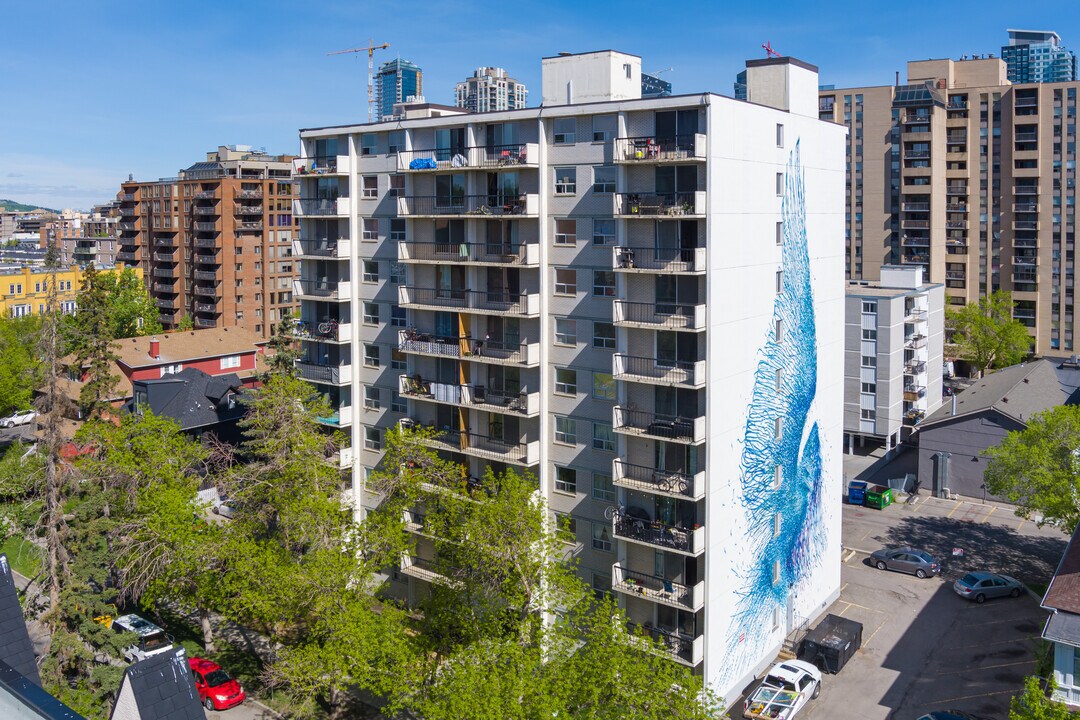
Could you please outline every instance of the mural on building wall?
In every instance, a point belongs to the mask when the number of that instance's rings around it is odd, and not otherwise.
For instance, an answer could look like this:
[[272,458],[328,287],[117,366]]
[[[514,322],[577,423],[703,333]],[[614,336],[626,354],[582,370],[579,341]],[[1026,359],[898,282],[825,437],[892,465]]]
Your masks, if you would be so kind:
[[741,465],[741,509],[746,519],[750,561],[740,569],[741,582],[727,640],[728,654],[721,674],[730,681],[740,678],[757,661],[779,612],[781,626],[787,621],[789,596],[819,563],[824,552],[822,459],[818,425],[809,417],[817,386],[817,341],[807,239],[803,175],[798,143],[789,157],[782,201],[783,238],[781,291],[777,297],[765,344],[759,352],[752,397],[745,424]]

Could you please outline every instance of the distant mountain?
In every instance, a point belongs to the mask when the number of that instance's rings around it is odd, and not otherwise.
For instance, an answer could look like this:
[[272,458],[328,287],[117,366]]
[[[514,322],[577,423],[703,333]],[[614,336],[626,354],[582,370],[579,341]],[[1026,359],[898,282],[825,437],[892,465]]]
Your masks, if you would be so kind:
[[27,212],[35,210],[43,210],[49,212],[58,213],[59,211],[53,209],[19,203],[12,200],[4,199],[0,199],[0,208],[3,208],[7,211],[14,211]]

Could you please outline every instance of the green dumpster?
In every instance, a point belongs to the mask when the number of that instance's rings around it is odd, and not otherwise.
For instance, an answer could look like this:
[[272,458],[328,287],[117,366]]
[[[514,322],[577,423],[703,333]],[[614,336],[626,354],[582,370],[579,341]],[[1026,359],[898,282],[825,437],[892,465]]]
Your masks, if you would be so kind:
[[893,502],[892,490],[890,487],[879,485],[872,485],[866,488],[865,499],[865,506],[877,509],[882,509]]

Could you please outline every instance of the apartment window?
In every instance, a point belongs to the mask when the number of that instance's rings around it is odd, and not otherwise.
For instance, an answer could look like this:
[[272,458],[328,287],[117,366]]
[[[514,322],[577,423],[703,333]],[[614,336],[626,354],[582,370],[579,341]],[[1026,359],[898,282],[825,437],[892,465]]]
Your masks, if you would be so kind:
[[405,413],[407,412],[407,404],[406,402],[397,391],[392,391],[391,402],[390,408],[392,412]]
[[555,318],[555,342],[564,345],[576,345],[577,341],[577,324],[575,320],[564,318]]
[[775,342],[779,343],[783,341],[784,333],[784,328],[782,320],[776,320],[774,324],[774,332]]
[[595,422],[593,424],[593,448],[601,450],[614,452],[615,448],[615,443],[613,429],[611,424]]
[[617,131],[617,116],[612,113],[607,115],[596,115],[592,117],[592,138],[593,142],[605,142],[615,138]]
[[378,451],[382,450],[382,432],[379,428],[365,427],[364,447],[369,450]]
[[776,144],[778,148],[784,148],[784,125],[779,123],[776,126]]
[[394,197],[403,196],[405,189],[405,176],[401,174],[392,174],[389,179],[389,184],[388,195]]
[[774,421],[774,438],[778,440],[781,439],[783,431],[783,418],[776,418]]
[[593,322],[593,347],[604,349],[615,349],[616,344],[615,329],[612,323],[598,322]]
[[783,383],[783,368],[775,370],[775,384],[774,386],[777,391],[781,390]]
[[406,312],[405,308],[395,305],[391,305],[390,321],[390,325],[394,327],[406,327],[407,323]]
[[776,286],[776,293],[779,294],[782,292],[783,284],[783,270],[777,270],[775,275],[776,281],[775,288]]
[[576,118],[558,118],[553,121],[553,140],[554,144],[574,144],[576,141]]
[[599,193],[609,194],[615,192],[616,176],[616,168],[613,166],[595,166],[593,169],[594,182],[593,180],[593,193]]
[[554,192],[558,195],[571,195],[576,194],[576,168],[572,167],[557,167],[555,170],[555,181]]
[[781,465],[774,466],[773,489],[778,489],[781,487],[783,480],[783,471]]
[[392,284],[399,284],[403,282],[405,277],[405,264],[397,262],[390,262],[389,267],[388,282]]
[[375,154],[377,136],[373,133],[366,133],[361,135],[360,144],[360,154],[363,156],[369,156]]
[[555,271],[555,288],[554,290],[556,294],[573,295],[577,293],[576,280],[576,270],[569,268],[557,268]]
[[577,472],[574,468],[560,467],[556,467],[555,490],[564,493],[575,494],[577,490]]
[[861,367],[876,367],[876,356],[861,356]]
[[782,513],[774,513],[773,530],[773,534],[774,538],[781,536],[783,526],[782,517]]
[[783,195],[784,172],[777,172],[776,175],[776,195],[779,197]]
[[862,420],[870,420],[872,421],[876,419],[876,414],[874,409],[861,409],[860,414]]
[[377,198],[378,192],[378,175],[368,175],[366,176],[362,176],[362,198],[366,198],[370,199]]
[[370,218],[362,218],[362,239],[366,241],[374,241],[378,239],[378,235],[379,223],[378,219]]
[[369,367],[380,367],[380,349],[378,345],[370,344],[364,344],[364,364]]
[[592,544],[594,549],[600,550],[606,552],[613,552],[613,544],[611,538],[611,530],[609,525],[604,523],[594,522],[592,525]]
[[867,341],[876,341],[877,337],[877,331],[874,329],[862,329],[862,340]]
[[774,585],[779,584],[781,577],[781,565],[779,560],[775,560],[773,563],[772,572],[772,581]]
[[403,352],[395,348],[391,348],[391,368],[397,370],[405,370],[407,366],[407,357]]
[[376,261],[365,260],[363,263],[363,267],[362,278],[364,282],[377,282],[379,279],[379,263]]
[[560,539],[567,543],[576,544],[577,532],[577,525],[576,518],[569,514],[558,512],[554,512],[556,526],[561,536]]
[[615,295],[615,273],[612,271],[594,271],[593,276],[593,296],[599,296],[610,297]]
[[862,313],[867,314],[875,314],[877,305],[876,301],[862,301]]
[[239,368],[241,365],[241,359],[239,355],[234,355],[230,356],[227,356],[220,359],[220,369]]
[[576,244],[577,238],[577,221],[572,219],[556,219],[554,224],[555,228],[555,235],[554,240],[555,244],[566,245]]
[[390,219],[390,240],[397,241],[405,241],[407,234],[407,221],[404,219]]
[[404,146],[405,132],[400,130],[398,131],[393,131],[388,134],[388,154],[397,154]]
[[616,396],[616,388],[612,373],[593,372],[593,388],[592,393],[595,398],[606,400],[614,400]]
[[592,497],[597,500],[608,502],[614,502],[616,498],[616,494],[611,475],[595,472],[594,471],[592,483]]
[[555,369],[555,392],[560,394],[577,395],[577,374],[575,370],[560,368]]
[[555,416],[554,420],[555,424],[555,442],[573,445],[576,445],[577,440],[576,433],[576,421],[567,417]]
[[861,393],[868,394],[876,394],[876,383],[865,383],[861,383]]
[[778,246],[782,245],[783,241],[783,223],[778,221],[775,225],[775,244]]
[[363,302],[363,323],[373,325],[379,323],[379,307],[377,303],[371,302]]
[[593,224],[593,236],[592,241],[594,245],[605,246],[614,245],[616,240],[615,235],[615,221],[612,219],[594,219]]
[[367,409],[378,410],[381,406],[381,402],[380,389],[373,386],[365,386],[364,391],[364,407]]
[[[181,372],[183,368],[183,364],[172,364],[160,367],[160,373],[161,377],[170,374],[175,374]],[[24,306],[29,309],[30,306]]]

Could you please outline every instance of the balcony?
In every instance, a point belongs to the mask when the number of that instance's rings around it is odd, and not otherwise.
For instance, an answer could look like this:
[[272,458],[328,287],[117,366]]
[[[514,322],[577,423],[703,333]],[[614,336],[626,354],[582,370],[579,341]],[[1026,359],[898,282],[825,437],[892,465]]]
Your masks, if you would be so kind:
[[118,195],[118,200],[125,202],[132,202],[136,200],[134,193],[122,193]]
[[438,337],[428,333],[419,332],[414,329],[398,331],[398,349],[405,353],[433,357],[458,358],[491,364],[508,365],[517,365],[525,367],[536,367],[539,363],[539,343],[509,343],[487,339],[480,341],[467,337],[455,338]]
[[215,266],[220,265],[220,261],[218,257],[217,253],[199,253],[193,256],[194,263],[205,266]]
[[196,316],[194,319],[194,326],[201,328],[214,328],[216,325],[216,320]]
[[612,568],[612,587],[614,591],[642,598],[665,605],[694,612],[703,608],[704,602],[704,581],[700,582],[693,586],[689,586],[662,578],[630,570],[615,562]]
[[929,220],[923,219],[909,219],[905,218],[901,220],[901,227],[904,229],[929,229]]
[[906,202],[901,205],[904,212],[928,212],[930,209],[930,204],[927,202]]
[[335,198],[317,198],[293,199],[293,214],[298,217],[341,216],[347,216],[350,211],[349,197],[337,197]]
[[[703,526],[697,525],[691,528],[685,528],[667,525],[658,520],[651,520],[646,517],[637,517],[631,514],[616,514],[612,519],[613,533],[617,538],[638,544],[686,555],[697,556],[705,551],[705,530]],[[636,508],[631,508],[629,512],[634,512]]]
[[348,281],[309,280],[293,280],[294,295],[300,298],[340,300],[350,300],[351,288]]
[[946,188],[946,194],[950,196],[966,196],[968,191],[966,185],[947,185]]
[[157,283],[153,283],[153,289],[155,293],[161,293],[174,295],[178,293],[178,289],[174,284]]
[[706,316],[706,305],[686,305],[662,302],[638,302],[618,299],[614,301],[613,320],[615,325],[621,327],[639,327],[648,329],[701,330],[705,328]]
[[901,256],[901,262],[905,264],[929,264],[930,258],[928,254],[909,254]]
[[173,263],[177,262],[177,257],[176,253],[171,253],[155,252],[153,255],[154,260],[158,262]]
[[1039,195],[1040,191],[1038,185],[1017,185],[1013,187],[1013,195],[1028,196]]
[[198,248],[212,248],[217,249],[220,245],[220,241],[216,238],[194,238],[194,246]]
[[319,423],[333,427],[344,427],[352,425],[352,406],[341,405],[335,412],[328,416],[315,418]]
[[1036,202],[1024,202],[1022,203],[1013,203],[1012,208],[1013,212],[1039,212],[1039,204]]
[[681,499],[701,500],[704,496],[706,487],[706,475],[704,471],[691,476],[682,472],[656,469],[652,467],[632,464],[620,458],[615,458],[613,468],[613,482],[615,486]]
[[234,214],[240,216],[259,215],[263,215],[263,207],[260,205],[236,205],[234,208]]
[[926,361],[916,360],[910,360],[905,363],[904,369],[904,373],[910,375],[917,375],[925,373],[927,369],[927,365]]
[[927,336],[920,334],[913,334],[909,335],[906,335],[904,339],[905,346],[910,349],[919,349],[927,346]]
[[1037,142],[1039,138],[1039,134],[1036,130],[1035,132],[1016,132],[1014,138],[1014,142],[1018,143],[1029,142]]
[[399,172],[429,172],[449,170],[537,168],[539,161],[539,145],[535,143],[518,144],[434,149],[403,150],[397,153]]
[[1039,230],[1039,221],[1019,220],[1014,220],[1012,224],[1014,230]]
[[178,278],[178,273],[175,268],[169,268],[159,267],[154,269],[152,273],[154,277],[169,278]]
[[328,258],[349,259],[351,250],[351,243],[349,239],[302,239],[292,241],[294,256],[300,258]]
[[927,124],[931,121],[932,115],[928,112],[911,112],[903,114],[903,124]]
[[457,217],[464,216],[487,217],[521,217],[534,218],[538,216],[538,194],[521,194],[512,195],[490,194],[480,195],[440,196],[398,196],[397,201],[398,216],[415,218],[428,217]]
[[209,303],[196,302],[194,305],[196,312],[208,314],[219,314],[220,312],[216,305],[217,304]]
[[968,208],[966,204],[960,203],[950,203],[946,204],[945,208],[947,212],[960,212],[964,213],[968,212]]
[[294,366],[298,376],[304,379],[315,382],[334,385],[345,385],[351,383],[352,378],[351,365],[347,364],[339,366],[335,366],[299,361],[295,361]]
[[968,222],[965,220],[948,220],[945,224],[946,229],[968,229]]
[[931,157],[931,154],[929,150],[906,150],[904,153],[904,159],[926,159]]
[[264,228],[263,220],[245,220],[236,223],[235,228],[239,231],[257,231],[261,232]]
[[220,298],[222,295],[221,291],[217,286],[201,285],[196,284],[194,287],[193,291],[196,296],[215,298]]
[[436,564],[432,561],[413,556],[404,556],[401,563],[400,572],[404,575],[430,583],[437,583],[453,587],[459,586],[459,582],[440,573],[439,570],[446,571],[446,568],[437,568]]
[[197,231],[204,232],[215,232],[219,230],[218,223],[214,222],[195,222],[194,226]]
[[155,298],[154,301],[155,305],[159,308],[170,309],[174,309],[178,306],[174,300],[163,298]]
[[177,241],[175,236],[170,235],[168,236],[159,236],[154,238],[155,245],[159,247],[177,247]]
[[614,140],[613,157],[615,163],[648,164],[700,161],[706,161],[706,135],[699,133],[663,138],[653,136],[618,138]]
[[507,265],[536,266],[539,261],[539,246],[535,244],[520,244],[515,246],[496,242],[473,243],[465,242],[457,244],[430,242],[414,242],[398,241],[398,261],[406,263],[424,262],[445,263],[468,263],[482,265]]
[[134,231],[138,230],[136,222],[119,222],[117,225],[119,229],[123,231]]
[[638,626],[631,623],[627,628],[632,632],[636,632],[649,637],[656,642],[671,659],[681,664],[691,667],[695,667],[704,661],[704,635],[692,637],[674,630],[670,630],[648,626]]
[[613,356],[613,378],[619,380],[669,386],[704,387],[706,378],[706,361],[687,362],[674,360],[665,360],[649,357],[639,357],[618,353]]
[[204,216],[215,216],[219,214],[218,208],[214,207],[207,207],[197,206],[192,209],[192,213],[195,215]]
[[639,410],[616,405],[613,409],[613,419],[614,431],[621,434],[638,437],[645,437],[688,444],[699,444],[705,440],[705,417],[683,417],[660,414],[650,411]]
[[198,192],[194,196],[195,198],[201,200],[216,199],[217,195],[217,190],[207,190]]
[[472,311],[482,313],[501,314],[505,313],[525,317],[537,317],[539,313],[539,296],[535,294],[514,294],[497,290],[484,291],[443,289],[400,286],[398,290],[399,304],[406,308],[439,310],[448,309]]
[[904,401],[911,402],[915,402],[925,397],[926,393],[926,388],[922,386],[911,384],[909,384],[904,386],[903,397]]
[[539,414],[539,393],[526,393],[504,394],[499,391],[482,386],[435,382],[421,377],[417,374],[412,376],[404,375],[399,376],[399,391],[402,396],[439,403],[455,405],[466,409],[470,407],[491,412],[518,414],[527,417],[533,417]]
[[703,190],[693,192],[657,193],[616,193],[613,197],[613,213],[614,217],[629,218],[684,217],[700,218],[705,216],[707,209],[707,195]]
[[259,189],[248,189],[246,190],[239,190],[234,193],[234,198],[238,200],[261,200],[263,197],[263,190]]
[[700,273],[705,271],[707,266],[707,248],[668,248],[646,247],[613,247],[613,269],[627,272],[660,273]]
[[202,280],[214,282],[220,282],[221,278],[219,274],[215,271],[211,271],[195,270],[194,274],[195,280]]
[[119,214],[123,217],[136,217],[138,214],[136,207],[123,207],[119,209]]
[[928,313],[927,309],[919,307],[911,307],[905,309],[905,321],[910,322],[927,322]]
[[333,156],[313,156],[305,158],[297,158],[293,160],[293,170],[296,175],[348,175],[351,171],[351,164],[349,155],[335,155]]
[[913,236],[905,234],[901,238],[901,244],[905,247],[930,247],[930,238],[921,236]]
[[341,343],[351,342],[351,323],[339,323],[334,320],[319,322],[304,320],[298,320],[293,326],[293,336],[298,339],[316,342]]
[[125,251],[123,252],[118,252],[115,257],[116,261],[121,262],[135,263],[139,261],[139,252],[131,252]]
[[514,443],[465,431],[447,430],[430,441],[431,446],[437,449],[461,453],[471,456],[528,467],[536,465],[539,461],[539,440],[526,443]]

